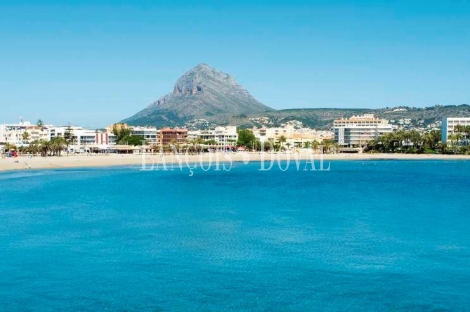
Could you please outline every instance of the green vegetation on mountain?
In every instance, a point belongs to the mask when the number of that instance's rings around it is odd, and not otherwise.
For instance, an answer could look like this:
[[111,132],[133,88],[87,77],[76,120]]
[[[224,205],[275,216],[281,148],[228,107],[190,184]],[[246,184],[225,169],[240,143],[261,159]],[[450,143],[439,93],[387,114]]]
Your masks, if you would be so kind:
[[245,89],[236,82],[232,76],[216,70],[205,64],[200,64],[179,78],[173,88],[173,92],[161,98],[133,116],[122,121],[130,125],[165,127],[187,126],[189,128],[208,128],[220,125],[233,125],[244,128],[267,126],[268,127],[279,126],[290,121],[299,121],[306,127],[322,129],[330,129],[335,119],[344,118],[369,113],[381,118],[394,121],[406,120],[407,125],[424,127],[435,124],[444,117],[470,117],[470,106],[465,104],[455,106],[451,105],[445,106],[441,105],[419,108],[404,106],[376,109],[354,108],[320,108],[275,110],[259,102]]

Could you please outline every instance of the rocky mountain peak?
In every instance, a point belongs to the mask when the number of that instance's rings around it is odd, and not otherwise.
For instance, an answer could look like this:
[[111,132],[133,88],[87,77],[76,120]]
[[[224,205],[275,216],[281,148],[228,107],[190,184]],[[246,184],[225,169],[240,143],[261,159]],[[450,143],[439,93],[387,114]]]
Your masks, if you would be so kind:
[[215,119],[220,118],[226,118],[241,114],[248,114],[258,112],[272,111],[273,109],[257,101],[249,92],[236,82],[234,78],[228,74],[219,71],[206,64],[201,63],[196,66],[185,73],[176,81],[172,92],[162,97],[147,108],[128,119],[125,121],[135,124],[140,123],[140,120],[159,120],[156,125],[160,123],[160,117],[167,116],[171,116],[172,122],[169,124],[177,124],[177,120],[186,120],[191,118],[210,117]]

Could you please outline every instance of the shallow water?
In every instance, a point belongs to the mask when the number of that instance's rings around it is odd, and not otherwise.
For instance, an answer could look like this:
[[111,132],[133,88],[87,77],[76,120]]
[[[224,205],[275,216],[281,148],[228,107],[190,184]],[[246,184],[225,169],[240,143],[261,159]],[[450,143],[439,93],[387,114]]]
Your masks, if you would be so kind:
[[140,171],[138,167],[11,172],[0,175],[0,311],[25,310],[40,311],[63,310],[159,311],[174,310],[341,311],[368,310],[469,310],[470,304],[470,161],[331,161],[331,171],[297,171],[293,165],[285,173],[276,168],[261,173],[259,163],[238,163],[229,171],[197,170],[191,178],[188,171]]

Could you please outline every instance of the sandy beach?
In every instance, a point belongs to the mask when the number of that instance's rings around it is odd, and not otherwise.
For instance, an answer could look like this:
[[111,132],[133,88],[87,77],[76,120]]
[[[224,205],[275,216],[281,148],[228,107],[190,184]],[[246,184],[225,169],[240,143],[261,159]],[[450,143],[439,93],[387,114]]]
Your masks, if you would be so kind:
[[289,154],[283,153],[279,154],[261,153],[207,153],[199,155],[153,155],[149,154],[143,155],[120,155],[116,154],[100,155],[73,155],[57,157],[39,157],[21,156],[14,158],[4,158],[0,159],[0,171],[45,169],[56,168],[102,167],[136,165],[140,166],[145,165],[146,168],[151,168],[152,164],[160,164],[164,163],[168,164],[181,162],[185,166],[187,164],[215,162],[255,162],[263,160],[267,162],[290,159],[292,162],[296,159],[305,160],[312,160],[318,163],[323,156],[323,160],[389,160],[393,159],[400,160],[470,160],[470,155],[442,155],[420,154],[326,154],[325,155],[304,153]]

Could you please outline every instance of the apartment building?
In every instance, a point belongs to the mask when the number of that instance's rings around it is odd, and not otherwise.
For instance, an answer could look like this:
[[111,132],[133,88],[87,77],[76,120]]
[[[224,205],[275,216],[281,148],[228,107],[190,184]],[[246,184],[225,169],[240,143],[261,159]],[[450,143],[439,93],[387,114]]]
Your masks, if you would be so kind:
[[369,141],[375,139],[384,134],[392,132],[396,129],[393,125],[389,124],[387,120],[377,118],[372,114],[365,114],[363,115],[353,116],[347,119],[345,118],[335,120],[333,125],[334,139],[341,146],[364,146]]
[[224,146],[232,145],[236,145],[238,138],[237,130],[236,126],[229,126],[225,127],[217,127],[213,129],[207,130],[188,131],[188,140],[195,140],[200,139],[204,141],[215,141],[217,145],[226,145]]
[[466,126],[470,126],[470,117],[446,117],[442,119],[441,138],[442,142],[447,142],[448,140],[449,135],[454,134],[455,132],[455,126],[459,125]]
[[161,145],[178,144],[185,144],[188,136],[188,130],[186,129],[181,129],[177,128],[173,129],[169,128],[162,128],[157,134],[157,140]]

